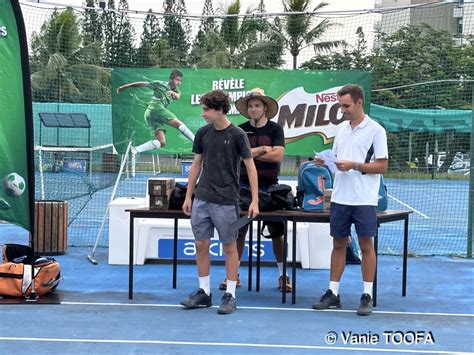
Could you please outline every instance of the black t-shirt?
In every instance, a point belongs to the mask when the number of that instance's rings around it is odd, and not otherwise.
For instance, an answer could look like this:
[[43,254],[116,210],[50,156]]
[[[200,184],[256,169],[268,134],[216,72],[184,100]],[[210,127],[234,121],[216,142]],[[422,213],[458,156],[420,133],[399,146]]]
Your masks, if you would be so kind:
[[222,130],[216,130],[210,123],[197,131],[193,145],[193,151],[194,153],[203,155],[203,160],[202,171],[196,191],[196,198],[208,202],[227,205],[239,203],[239,171],[241,159],[251,158],[251,152],[248,139],[244,132],[239,128],[232,124]]
[[[246,133],[252,148],[264,145],[273,147],[276,146],[285,146],[284,135],[283,128],[278,124],[269,120],[265,126],[256,128],[248,121],[238,126]],[[259,188],[264,187],[266,188],[271,185],[278,183],[278,177],[281,163],[271,162],[263,162],[258,160],[254,160],[258,175]],[[241,169],[241,182],[248,184],[249,182],[248,175],[244,165]]]

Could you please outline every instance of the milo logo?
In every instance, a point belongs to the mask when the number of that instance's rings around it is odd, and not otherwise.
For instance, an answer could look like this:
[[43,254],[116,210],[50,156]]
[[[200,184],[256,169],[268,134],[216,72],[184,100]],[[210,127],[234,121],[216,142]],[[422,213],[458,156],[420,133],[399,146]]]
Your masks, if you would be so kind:
[[278,99],[280,109],[277,116],[273,120],[283,127],[286,141],[288,143],[301,139],[310,135],[319,135],[323,137],[324,145],[332,142],[336,132],[336,128],[344,119],[340,110],[340,106],[337,100],[337,91],[342,87],[335,87],[329,88],[320,92],[312,93],[306,92],[303,87],[298,87],[287,92]]

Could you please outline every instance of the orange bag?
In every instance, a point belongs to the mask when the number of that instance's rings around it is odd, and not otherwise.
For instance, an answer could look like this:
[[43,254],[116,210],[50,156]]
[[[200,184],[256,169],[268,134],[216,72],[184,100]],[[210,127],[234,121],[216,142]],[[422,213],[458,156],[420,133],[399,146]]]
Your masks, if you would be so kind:
[[[31,291],[32,276],[31,273],[31,265],[27,264],[10,262],[0,264],[0,295],[5,296],[21,297],[30,295]],[[59,284],[60,280],[60,266],[58,262],[52,258],[38,258],[35,263],[35,292],[40,296],[53,292]]]

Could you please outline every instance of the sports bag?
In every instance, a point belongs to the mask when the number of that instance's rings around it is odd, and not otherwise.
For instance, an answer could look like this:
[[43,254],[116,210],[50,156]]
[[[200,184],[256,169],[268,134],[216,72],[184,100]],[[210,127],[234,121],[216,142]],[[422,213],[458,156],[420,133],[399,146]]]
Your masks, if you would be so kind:
[[269,187],[267,191],[270,196],[271,200],[275,202],[279,209],[286,210],[292,210],[295,206],[295,197],[292,191],[292,187],[286,184],[274,184]]
[[0,264],[0,295],[5,296],[22,297],[30,295],[32,282],[31,267],[32,260],[35,260],[34,272],[35,274],[35,293],[41,296],[55,291],[61,279],[59,263],[53,258],[48,258],[37,256],[33,257],[31,248],[16,244],[7,244],[3,246],[3,257],[4,263]]
[[318,166],[312,161],[307,161],[300,166],[298,177],[297,196],[297,203],[300,208],[309,211],[323,211],[324,201],[324,190],[332,188],[333,180],[330,170],[325,166]]
[[173,189],[170,196],[169,200],[169,204],[168,208],[171,210],[181,210],[184,203],[187,191],[187,183],[179,183],[178,181]]
[[[277,202],[273,201],[268,192],[259,191],[258,195],[259,201],[259,210],[263,212],[274,211],[279,209]],[[239,193],[240,193],[239,204],[240,209],[244,211],[248,211],[249,205],[251,204],[252,198],[251,189],[246,187],[241,187]]]

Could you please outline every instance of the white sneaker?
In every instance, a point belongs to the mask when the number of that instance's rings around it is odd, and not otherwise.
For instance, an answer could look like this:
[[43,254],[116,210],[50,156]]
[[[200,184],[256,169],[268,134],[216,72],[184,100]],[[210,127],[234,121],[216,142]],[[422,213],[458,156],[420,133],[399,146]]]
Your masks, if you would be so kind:
[[131,173],[132,177],[135,177],[136,173],[136,156],[138,152],[135,147],[132,146],[130,152],[131,150]]

